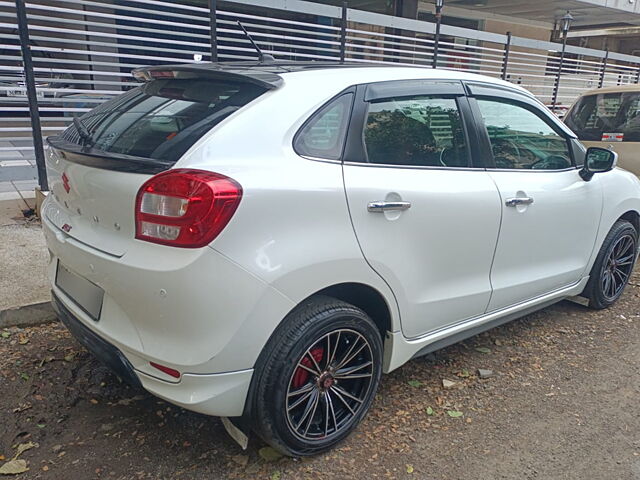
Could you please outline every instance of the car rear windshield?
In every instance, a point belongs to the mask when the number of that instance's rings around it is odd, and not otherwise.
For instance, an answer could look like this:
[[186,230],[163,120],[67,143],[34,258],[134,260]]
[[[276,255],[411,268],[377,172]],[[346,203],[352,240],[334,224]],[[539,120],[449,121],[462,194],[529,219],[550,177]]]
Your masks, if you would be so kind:
[[83,153],[89,150],[93,155],[103,154],[118,158],[131,157],[174,163],[205,133],[228,116],[265,92],[264,88],[248,83],[231,82],[202,78],[186,79],[165,79],[153,80],[102,104],[82,117],[63,132],[60,138],[67,144],[82,146]]
[[640,141],[640,92],[623,92],[619,93],[605,93],[583,96],[570,111],[565,121],[568,126],[577,134],[579,139],[589,141]]

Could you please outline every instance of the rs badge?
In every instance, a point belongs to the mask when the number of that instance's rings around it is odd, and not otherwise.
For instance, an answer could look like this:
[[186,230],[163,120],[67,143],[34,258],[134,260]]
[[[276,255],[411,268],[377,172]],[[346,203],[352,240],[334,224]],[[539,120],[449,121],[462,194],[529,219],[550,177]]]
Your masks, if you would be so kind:
[[69,193],[71,188],[68,177],[65,171],[65,173],[63,173],[61,178],[62,180],[63,186],[67,194],[68,193]]

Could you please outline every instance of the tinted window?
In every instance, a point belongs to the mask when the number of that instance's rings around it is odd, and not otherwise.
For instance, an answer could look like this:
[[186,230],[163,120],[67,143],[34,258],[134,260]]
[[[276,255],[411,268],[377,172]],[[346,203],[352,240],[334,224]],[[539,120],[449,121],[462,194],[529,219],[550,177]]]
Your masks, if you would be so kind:
[[496,168],[515,169],[543,169],[550,170],[567,168],[572,166],[571,157],[567,140],[556,132],[548,123],[535,113],[519,105],[497,100],[486,100],[480,99],[478,104],[488,132],[495,161]]
[[81,121],[90,134],[90,138],[83,139],[74,124],[62,133],[62,139],[70,143],[81,144],[100,152],[175,162],[205,133],[229,115],[264,92],[260,87],[247,84],[221,82],[208,79],[169,79],[165,80],[154,80],[102,104],[82,117]]
[[364,139],[369,163],[380,164],[428,166],[468,167],[468,153],[461,119],[455,98],[415,97],[414,98],[388,99],[370,104],[364,134]]
[[565,122],[578,136],[581,140],[594,141],[640,141],[640,92],[628,92],[626,93],[611,93],[585,96],[581,98],[571,110]]
[[346,134],[353,94],[345,94],[331,102],[316,113],[297,135],[294,144],[294,148],[297,154],[326,159],[340,160]]

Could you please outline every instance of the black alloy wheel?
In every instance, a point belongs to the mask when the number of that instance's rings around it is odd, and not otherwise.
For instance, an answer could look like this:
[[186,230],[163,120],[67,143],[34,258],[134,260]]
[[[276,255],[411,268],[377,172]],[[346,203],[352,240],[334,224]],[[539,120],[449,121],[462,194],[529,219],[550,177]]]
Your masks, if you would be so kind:
[[607,308],[617,301],[622,294],[633,271],[637,255],[637,246],[638,234],[634,226],[626,220],[618,220],[613,226],[605,238],[591,270],[589,280],[582,295],[589,300],[589,306],[595,309]]
[[289,382],[286,400],[287,420],[289,428],[293,434],[305,441],[326,440],[338,434],[341,430],[349,425],[363,405],[372,386],[374,374],[372,347],[364,336],[352,329],[336,329],[321,337],[308,348],[299,360]]
[[603,294],[606,300],[613,301],[619,296],[627,283],[632,271],[636,253],[636,239],[632,234],[628,233],[617,238],[609,250],[601,276],[601,286]]
[[382,338],[378,328],[365,312],[348,303],[325,296],[317,296],[305,301],[293,310],[276,330],[257,361],[251,392],[253,430],[265,441],[286,455],[303,456],[316,454],[332,447],[349,435],[362,419],[370,407],[378,386],[382,369]]

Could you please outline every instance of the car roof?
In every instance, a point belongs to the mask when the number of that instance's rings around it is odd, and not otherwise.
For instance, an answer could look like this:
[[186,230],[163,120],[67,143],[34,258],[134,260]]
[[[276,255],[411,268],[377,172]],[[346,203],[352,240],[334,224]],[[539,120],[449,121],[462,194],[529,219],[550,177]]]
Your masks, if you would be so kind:
[[[366,84],[378,82],[412,80],[457,81],[466,81],[518,92],[534,99],[533,94],[518,85],[493,77],[461,71],[420,66],[369,63],[365,64],[350,64],[333,68],[329,67],[311,70],[306,68],[300,69],[295,69],[280,75],[286,81],[296,79],[303,81],[312,79],[328,86],[330,84],[337,88],[343,89],[353,85]],[[338,69],[340,74],[336,75]]]
[[581,97],[598,94],[612,93],[631,92],[640,92],[640,84],[632,84],[630,85],[622,85],[593,89],[585,92],[581,94]]
[[[347,86],[370,82],[411,79],[461,80],[480,82],[512,89],[533,96],[530,92],[519,86],[496,78],[457,70],[439,69],[417,65],[403,65],[362,61],[276,61],[263,62],[251,61],[217,62],[204,62],[176,65],[163,65],[136,69],[143,72],[172,69],[184,71],[197,72],[212,77],[226,75],[260,84],[266,88],[278,88],[284,78],[302,75],[307,78],[311,75],[329,77]],[[334,75],[336,71],[340,71],[339,77]]]
[[257,71],[280,74],[290,72],[310,71],[315,70],[354,68],[381,67],[397,67],[397,65],[386,63],[377,63],[373,64],[369,62],[346,61],[342,62],[336,61],[304,61],[276,60],[274,61],[242,61],[220,62],[205,62],[188,65],[204,69],[221,70],[242,70],[249,69]]
[[[312,73],[330,70],[341,70],[344,76],[347,72],[355,77],[371,77],[370,82],[384,80],[393,72],[411,74],[406,78],[416,78],[415,73],[420,73],[419,78],[424,78],[460,80],[473,80],[505,86],[526,92],[526,90],[512,83],[492,77],[456,70],[438,68],[434,69],[430,66],[423,65],[401,64],[387,63],[368,61],[276,61],[266,63],[246,61],[211,64],[200,64],[207,65],[211,68],[234,69],[240,68],[285,75],[291,73]],[[400,74],[398,79],[402,79]]]

